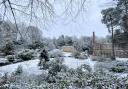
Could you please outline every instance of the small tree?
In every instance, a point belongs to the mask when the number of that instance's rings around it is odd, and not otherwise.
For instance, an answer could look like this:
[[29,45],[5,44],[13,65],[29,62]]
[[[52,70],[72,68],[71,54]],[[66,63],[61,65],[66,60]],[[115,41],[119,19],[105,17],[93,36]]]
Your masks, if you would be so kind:
[[23,71],[22,67],[23,66],[19,65],[16,70],[15,73],[15,75],[20,75]]
[[4,55],[10,55],[14,54],[14,46],[13,42],[7,42],[9,43],[5,43],[7,44],[3,47],[2,52],[6,54]]

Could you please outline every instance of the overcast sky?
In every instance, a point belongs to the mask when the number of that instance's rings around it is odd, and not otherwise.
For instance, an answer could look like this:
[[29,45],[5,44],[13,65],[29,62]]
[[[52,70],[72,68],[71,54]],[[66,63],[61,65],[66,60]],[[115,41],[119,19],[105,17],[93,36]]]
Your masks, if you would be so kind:
[[[76,37],[85,36],[92,36],[92,34],[94,31],[96,35],[100,37],[104,37],[108,34],[108,30],[105,25],[101,23],[102,15],[101,16],[101,11],[102,9],[107,7],[105,3],[107,3],[113,0],[85,0],[88,1],[86,6],[87,6],[86,10],[85,12],[80,14],[81,15],[77,16],[78,17],[72,20],[74,21],[70,20],[69,19],[73,18],[70,16],[69,15],[68,19],[64,18],[62,18],[62,16],[55,18],[54,17],[54,21],[53,24],[48,25],[46,26],[48,27],[44,28],[43,22],[46,22],[44,20],[38,19],[38,21],[36,21],[35,20],[34,25],[40,28],[43,32],[43,36],[48,37],[57,37],[61,35],[78,36]],[[30,24],[29,23],[29,22],[30,16],[27,17],[25,14],[25,16],[21,14],[17,14],[16,19],[19,21],[17,22],[22,22]],[[63,10],[63,5],[61,5],[62,1],[55,3],[55,8],[56,6],[55,10],[57,13],[61,13]],[[8,12],[7,15],[9,16],[10,20],[14,22],[13,17],[12,13],[11,15],[10,13],[12,12]],[[37,9],[37,13],[40,18],[42,15]],[[19,19],[19,16],[23,16],[21,17]],[[5,9],[1,10],[1,11],[5,11],[3,10]],[[111,4],[110,2],[109,4]],[[28,17],[29,19],[27,19]],[[40,22],[41,20],[42,22]],[[19,0],[18,1],[19,3]]]
[[46,31],[45,29],[43,32],[43,35],[47,37],[57,37],[63,34],[63,35],[76,36],[80,37],[81,36],[91,36],[93,31],[95,32],[97,36],[102,37],[100,36],[105,37],[108,33],[108,31],[105,25],[101,23],[101,17],[102,19],[101,11],[104,7],[103,8],[104,4],[105,3],[106,3],[112,0],[91,0],[91,3],[90,1],[89,6],[87,10],[84,14],[84,18],[80,15],[81,16],[77,17],[77,19],[73,21],[65,22],[65,19],[58,19],[54,22],[56,22],[56,24],[53,24],[48,27]]

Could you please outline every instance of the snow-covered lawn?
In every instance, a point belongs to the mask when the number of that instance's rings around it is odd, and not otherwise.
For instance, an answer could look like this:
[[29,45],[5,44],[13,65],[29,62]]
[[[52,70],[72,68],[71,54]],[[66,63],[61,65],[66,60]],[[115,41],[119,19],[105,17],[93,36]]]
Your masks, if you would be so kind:
[[[11,73],[15,71],[19,65],[21,65],[23,69],[23,72],[29,75],[30,74],[32,74],[37,75],[42,73],[42,69],[41,71],[38,66],[39,61],[37,58],[36,60],[32,60],[18,63],[14,64],[11,64],[6,66],[0,67],[0,73],[7,73],[5,72]],[[68,66],[70,68],[76,68],[82,65],[83,64],[87,64],[91,66],[93,69],[94,67],[95,62],[94,62],[89,59],[82,60],[73,58],[74,57],[67,57],[71,55],[70,53],[64,53],[65,57],[64,58],[64,64]]]
[[[43,70],[40,70],[38,66],[39,60],[37,59],[33,60],[17,63],[15,64],[5,65],[7,66],[0,67],[0,74],[7,73],[11,73],[15,71],[19,65],[21,65],[23,69],[23,73],[27,74],[28,75],[37,75],[41,74]],[[74,68],[74,69],[82,65],[83,64],[91,65],[90,66],[93,70],[94,68],[94,67],[96,63],[96,62],[91,60],[90,58],[86,59],[82,60],[84,59],[80,60],[82,59],[76,59],[72,57],[71,58],[71,53],[64,53],[64,64],[68,66],[70,68]],[[127,76],[127,74],[119,74],[121,73],[115,75]],[[118,58],[116,59],[121,61],[122,60],[127,60],[125,59],[118,59]]]
[[64,60],[64,64],[68,66],[70,68],[76,68],[82,65],[83,64],[91,65],[90,66],[93,70],[94,68],[94,66],[96,62],[92,61],[91,60],[90,58],[86,59],[82,60],[84,59],[76,59],[72,57],[65,57]]
[[128,61],[128,58],[116,58],[116,60],[121,61]]
[[93,70],[94,68],[94,66],[96,62],[91,60],[90,58],[86,59],[76,59],[73,57],[71,57],[71,53],[65,53],[64,51],[64,57],[65,55],[64,60],[64,64],[68,66],[70,68],[76,68],[82,65],[83,64],[91,65],[90,66]]
[[40,71],[38,65],[39,60],[37,58],[36,60],[32,60],[18,63],[15,64],[11,64],[6,66],[0,67],[0,73],[11,73],[15,71],[19,65],[21,65],[23,69],[23,72],[27,74],[27,75],[32,74],[37,75],[42,73],[41,69]]

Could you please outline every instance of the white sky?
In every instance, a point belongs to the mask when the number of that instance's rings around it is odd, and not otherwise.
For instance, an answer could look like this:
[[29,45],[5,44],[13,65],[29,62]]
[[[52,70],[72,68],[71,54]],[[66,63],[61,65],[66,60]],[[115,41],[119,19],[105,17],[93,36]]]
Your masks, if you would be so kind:
[[65,23],[65,21],[61,19],[57,19],[56,22],[56,24],[53,24],[46,29],[48,30],[43,31],[43,35],[47,37],[57,37],[63,34],[64,35],[74,36],[74,35],[79,37],[82,36],[91,36],[93,31],[95,31],[96,35],[100,37],[100,36],[105,37],[108,33],[108,31],[105,25],[101,23],[101,17],[102,19],[101,10],[104,8],[100,6],[104,6],[104,4],[111,1],[112,0],[91,0],[90,4],[89,2],[89,7],[87,11],[87,13],[86,11],[83,19],[80,15],[75,21],[70,21],[69,23]]

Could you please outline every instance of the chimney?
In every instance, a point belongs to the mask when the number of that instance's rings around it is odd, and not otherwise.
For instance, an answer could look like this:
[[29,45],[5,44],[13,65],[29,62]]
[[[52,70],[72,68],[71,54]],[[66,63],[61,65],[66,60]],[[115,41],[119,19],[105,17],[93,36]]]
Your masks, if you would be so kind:
[[91,43],[95,44],[95,32],[93,32],[93,42]]

